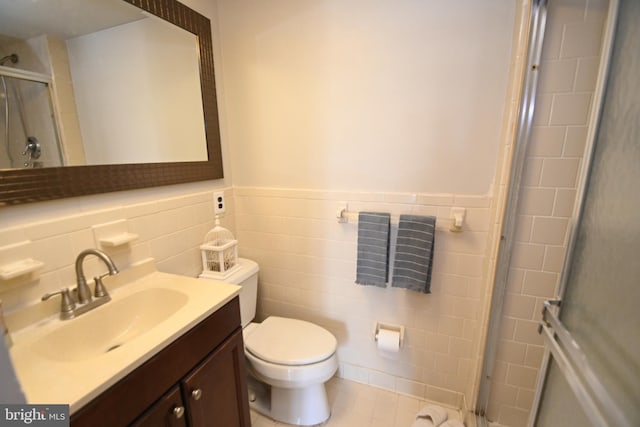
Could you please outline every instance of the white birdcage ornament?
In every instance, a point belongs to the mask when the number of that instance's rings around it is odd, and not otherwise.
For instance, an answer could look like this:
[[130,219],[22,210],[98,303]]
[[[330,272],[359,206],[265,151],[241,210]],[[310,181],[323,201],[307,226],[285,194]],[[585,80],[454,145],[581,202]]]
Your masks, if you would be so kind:
[[209,231],[205,237],[205,243],[200,246],[203,267],[203,271],[200,277],[223,280],[233,273],[239,266],[237,262],[237,241],[229,230],[219,225],[219,220],[217,216],[215,222],[215,227]]

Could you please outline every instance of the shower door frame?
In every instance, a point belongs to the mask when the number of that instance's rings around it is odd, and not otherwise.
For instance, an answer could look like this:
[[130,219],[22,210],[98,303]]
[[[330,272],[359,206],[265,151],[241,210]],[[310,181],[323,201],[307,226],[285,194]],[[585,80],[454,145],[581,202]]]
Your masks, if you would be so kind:
[[[38,83],[46,84],[48,95],[48,100],[52,115],[53,129],[55,133],[58,154],[61,166],[65,166],[65,159],[66,159],[60,126],[60,115],[57,106],[57,101],[53,78],[48,75],[31,71],[12,68],[13,67],[0,66],[0,76]],[[14,166],[10,169],[23,169]],[[24,136],[28,137],[29,135]]]
[[489,309],[489,317],[485,341],[485,347],[475,405],[476,423],[480,426],[486,425],[485,414],[488,406],[492,378],[495,365],[507,283],[516,231],[517,213],[521,183],[531,131],[535,107],[540,63],[546,25],[547,9],[548,0],[532,0],[528,26],[526,61],[524,67],[518,110],[516,134],[514,139],[507,193],[504,204],[504,212],[500,234],[493,289]]

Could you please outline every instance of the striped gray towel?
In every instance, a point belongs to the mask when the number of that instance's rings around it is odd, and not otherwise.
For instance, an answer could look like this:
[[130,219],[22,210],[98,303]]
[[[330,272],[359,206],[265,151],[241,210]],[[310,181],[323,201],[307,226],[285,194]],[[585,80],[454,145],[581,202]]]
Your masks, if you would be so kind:
[[433,263],[433,258],[436,218],[431,216],[401,215],[399,221],[392,283],[392,287],[399,287],[426,293],[430,293],[431,272]]
[[390,225],[390,214],[386,213],[360,212],[358,220],[358,239],[357,266],[356,283],[363,285],[370,285],[382,287],[386,287],[388,275],[389,237]]

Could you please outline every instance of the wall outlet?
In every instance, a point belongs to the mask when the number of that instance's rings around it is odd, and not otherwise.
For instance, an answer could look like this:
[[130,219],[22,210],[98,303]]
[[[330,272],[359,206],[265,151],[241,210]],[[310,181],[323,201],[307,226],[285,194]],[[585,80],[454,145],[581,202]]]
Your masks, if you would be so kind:
[[226,209],[226,203],[224,197],[224,192],[215,192],[214,195],[214,213],[217,215],[225,213]]

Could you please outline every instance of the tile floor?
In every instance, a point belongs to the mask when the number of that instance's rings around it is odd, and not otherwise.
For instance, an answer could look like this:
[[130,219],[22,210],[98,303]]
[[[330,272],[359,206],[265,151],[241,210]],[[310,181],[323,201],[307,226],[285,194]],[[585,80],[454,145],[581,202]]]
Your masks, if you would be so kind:
[[[332,415],[327,423],[322,427],[410,427],[414,420],[416,412],[423,406],[431,402],[395,393],[363,384],[335,377],[327,383],[327,393],[331,407]],[[252,410],[252,427],[273,427],[288,426],[288,424],[275,422],[257,413]],[[449,412],[449,419],[462,419],[459,411],[452,408],[447,408]]]

